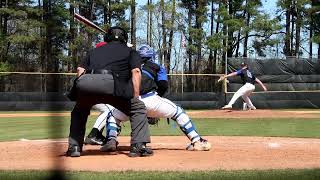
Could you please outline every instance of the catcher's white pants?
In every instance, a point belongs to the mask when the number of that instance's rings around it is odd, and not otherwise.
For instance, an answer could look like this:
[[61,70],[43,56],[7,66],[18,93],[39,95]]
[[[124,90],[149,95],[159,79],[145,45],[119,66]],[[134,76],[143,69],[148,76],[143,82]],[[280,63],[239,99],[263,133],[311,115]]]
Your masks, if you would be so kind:
[[254,90],[255,90],[255,86],[254,85],[250,83],[247,83],[245,84],[237,91],[235,93],[230,101],[229,100],[228,106],[232,106],[241,95],[243,99],[244,100],[248,107],[249,108],[254,108],[254,106],[249,97]]
[[[154,91],[142,96],[141,95],[140,100],[143,101],[146,107],[148,117],[165,118],[170,118],[176,121],[181,129],[191,141],[192,143],[197,141],[200,139],[200,135],[197,132],[192,122],[189,117],[184,111],[183,109],[171,101],[165,98],[160,97]],[[117,130],[119,129],[120,123],[129,119],[126,115],[117,109],[112,106],[108,105],[108,112],[105,112],[99,116],[103,116],[103,118],[98,117],[97,121],[101,119],[107,120],[107,137],[116,138],[118,134]],[[111,107],[114,109],[109,108]],[[110,116],[109,111],[111,114]]]

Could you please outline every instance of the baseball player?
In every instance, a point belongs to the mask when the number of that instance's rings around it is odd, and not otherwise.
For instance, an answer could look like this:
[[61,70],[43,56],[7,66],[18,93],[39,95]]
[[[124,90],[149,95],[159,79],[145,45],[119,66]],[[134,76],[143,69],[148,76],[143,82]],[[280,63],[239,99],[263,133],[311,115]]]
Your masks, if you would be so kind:
[[[91,131],[85,139],[84,144],[91,144],[102,145],[105,141],[106,140],[102,133],[104,133],[103,132],[105,125],[105,118],[107,115],[106,113],[115,108],[113,106],[106,104],[97,104],[92,107],[92,109],[93,109],[100,112],[100,113]],[[95,48],[98,48],[102,46],[107,45],[107,42],[103,41],[96,44]],[[128,48],[129,47],[132,47],[133,45],[129,43],[127,43]]]
[[126,114],[130,116],[131,132],[131,147],[128,157],[149,156],[153,155],[153,150],[145,145],[150,142],[150,137],[146,111],[144,103],[139,99],[141,80],[141,58],[136,51],[126,46],[128,38],[127,33],[122,27],[112,27],[108,29],[107,38],[108,45],[93,49],[88,54],[81,62],[78,68],[77,74],[81,74],[77,79],[76,83],[77,91],[76,103],[71,113],[71,119],[68,143],[69,145],[65,156],[76,157],[80,157],[84,141],[85,128],[90,110],[93,105],[101,103],[110,104],[120,109]]
[[257,78],[254,75],[249,69],[247,64],[243,62],[242,64],[241,62],[241,68],[235,72],[233,72],[231,73],[220,77],[218,81],[224,80],[225,78],[235,76],[240,76],[242,80],[243,84],[243,86],[236,92],[235,93],[232,98],[227,105],[223,106],[222,109],[232,109],[232,107],[233,105],[240,96],[242,97],[248,110],[255,110],[256,108],[253,104],[249,97],[255,89],[255,82],[256,82],[262,87],[264,91],[267,91],[267,89],[263,83]]
[[[144,61],[142,67],[142,75],[141,94],[140,98],[145,104],[147,111],[148,117],[157,118],[170,118],[175,121],[186,136],[190,139],[191,143],[186,150],[206,151],[211,149],[211,144],[206,140],[202,138],[196,130],[194,124],[185,112],[182,107],[178,106],[171,101],[165,98],[161,97],[164,94],[168,87],[166,82],[168,81],[166,71],[163,67],[155,63],[154,62],[155,56],[155,52],[148,46],[142,46],[138,51],[140,55]],[[112,152],[116,151],[118,143],[117,138],[121,129],[121,123],[128,120],[128,116],[123,113],[119,110],[114,107],[112,110],[104,112],[101,116],[104,116],[107,121],[106,125],[107,133],[107,141],[105,145],[101,147],[101,151]],[[103,119],[99,117],[98,119]]]
[[[101,115],[107,111],[109,111],[114,108],[113,106],[106,104],[97,104],[95,105],[91,108],[100,112],[100,113],[94,125],[92,130],[87,137],[84,142],[84,144],[97,144],[102,145],[104,141],[105,143],[105,138],[102,133],[104,129],[103,127],[105,126],[105,120],[103,119],[105,116],[106,115]],[[95,47],[98,48],[108,44],[106,43],[108,42],[103,41],[98,43],[97,43]],[[127,44],[128,47],[132,47],[133,45],[129,43],[127,43]]]

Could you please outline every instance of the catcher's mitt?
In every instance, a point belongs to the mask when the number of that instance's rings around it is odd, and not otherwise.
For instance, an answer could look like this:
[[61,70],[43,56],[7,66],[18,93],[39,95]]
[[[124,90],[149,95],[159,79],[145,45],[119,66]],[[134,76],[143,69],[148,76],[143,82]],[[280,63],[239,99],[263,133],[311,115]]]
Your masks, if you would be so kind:
[[148,117],[148,123],[151,125],[157,125],[160,119],[161,118],[154,118]]

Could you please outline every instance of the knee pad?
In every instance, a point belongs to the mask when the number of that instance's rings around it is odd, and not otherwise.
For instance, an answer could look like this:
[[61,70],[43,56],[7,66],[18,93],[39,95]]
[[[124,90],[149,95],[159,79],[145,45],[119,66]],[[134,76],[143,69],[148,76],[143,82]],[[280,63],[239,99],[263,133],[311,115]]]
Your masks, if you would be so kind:
[[176,113],[170,118],[175,121],[183,114],[185,114],[185,112],[183,108],[177,105],[176,108]]
[[190,119],[186,113],[185,112],[183,108],[179,106],[177,106],[177,108],[176,112],[172,118],[171,116],[171,119],[177,122],[177,123],[180,127],[186,124],[190,121]]

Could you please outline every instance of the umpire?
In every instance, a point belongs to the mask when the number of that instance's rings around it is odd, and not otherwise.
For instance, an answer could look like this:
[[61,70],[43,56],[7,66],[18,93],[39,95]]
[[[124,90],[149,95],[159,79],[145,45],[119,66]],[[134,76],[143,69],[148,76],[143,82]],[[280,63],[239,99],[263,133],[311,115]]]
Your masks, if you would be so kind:
[[100,103],[109,104],[119,109],[130,116],[131,130],[131,149],[129,155],[130,157],[143,156],[149,156],[153,155],[153,151],[145,145],[150,142],[150,137],[145,106],[143,102],[139,100],[139,96],[141,79],[141,58],[136,51],[126,46],[128,37],[126,31],[119,27],[111,27],[106,34],[106,40],[109,44],[94,49],[89,52],[86,58],[82,60],[77,70],[77,79],[74,84],[76,97],[76,104],[71,113],[71,120],[69,138],[69,146],[66,155],[73,157],[80,157],[82,150],[85,133],[86,123],[92,106]]

